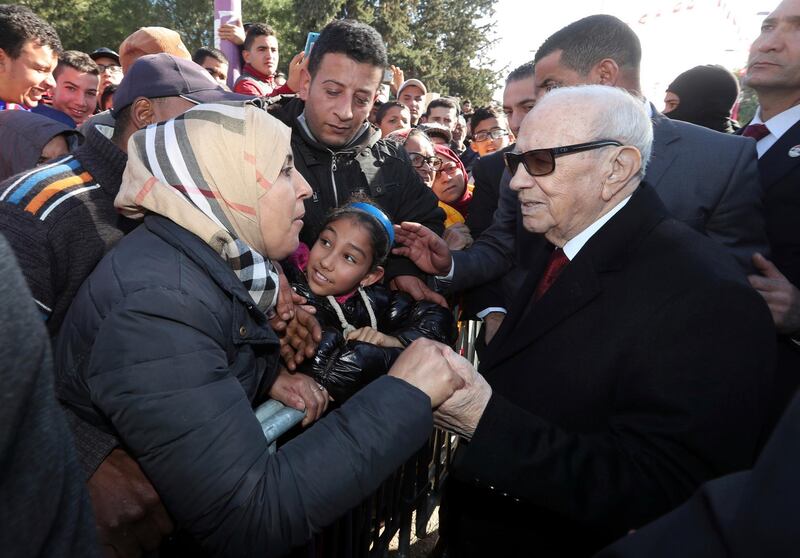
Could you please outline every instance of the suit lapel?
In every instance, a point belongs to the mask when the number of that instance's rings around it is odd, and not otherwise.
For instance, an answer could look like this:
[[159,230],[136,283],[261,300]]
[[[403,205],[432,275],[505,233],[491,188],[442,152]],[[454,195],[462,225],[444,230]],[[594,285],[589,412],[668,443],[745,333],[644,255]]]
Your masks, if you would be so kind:
[[607,222],[587,243],[563,271],[557,280],[539,301],[533,302],[534,292],[551,250],[543,247],[536,256],[537,260],[511,307],[511,311],[498,332],[496,338],[488,347],[481,364],[481,371],[485,373],[535,342],[559,324],[577,313],[602,293],[602,275],[622,269],[645,236],[668,215],[659,197],[650,185],[641,185],[624,208]]
[[653,108],[653,118],[652,116],[654,139],[652,155],[647,168],[645,180],[652,186],[656,187],[668,169],[672,164],[677,155],[677,149],[667,149],[666,146],[679,140],[680,136],[676,129],[674,124],[669,118],[658,112]]
[[[592,266],[591,258],[579,256],[570,262],[552,286],[539,301],[534,302],[533,295],[541,273],[531,272],[526,281],[526,288],[522,290],[513,307],[518,313],[514,316],[509,316],[509,323],[506,330],[498,333],[497,345],[486,357],[482,367],[487,370],[523,350],[560,323],[576,313],[598,295],[601,291],[599,278]],[[506,327],[505,321],[502,327]]]
[[762,185],[765,191],[771,186],[780,180],[787,174],[800,164],[800,157],[793,157],[789,156],[789,151],[797,145],[800,145],[800,121],[791,128],[759,159],[758,165],[762,181]]

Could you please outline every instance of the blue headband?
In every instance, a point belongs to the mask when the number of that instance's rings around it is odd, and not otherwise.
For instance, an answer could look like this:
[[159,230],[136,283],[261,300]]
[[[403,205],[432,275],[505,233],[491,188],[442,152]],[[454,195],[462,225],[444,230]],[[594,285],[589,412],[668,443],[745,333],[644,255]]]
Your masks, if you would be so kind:
[[362,202],[351,203],[350,206],[363,211],[374,217],[383,226],[387,233],[389,240],[389,248],[394,244],[394,234],[393,225],[384,212],[371,204]]

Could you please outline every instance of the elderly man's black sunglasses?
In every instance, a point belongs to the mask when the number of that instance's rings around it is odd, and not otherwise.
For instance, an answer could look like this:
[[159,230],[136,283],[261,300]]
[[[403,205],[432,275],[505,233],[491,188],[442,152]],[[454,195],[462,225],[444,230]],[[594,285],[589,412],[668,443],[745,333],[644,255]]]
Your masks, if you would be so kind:
[[523,153],[506,152],[505,162],[513,178],[518,168],[521,162],[526,170],[531,176],[545,176],[555,171],[555,158],[561,156],[608,146],[620,146],[624,145],[615,140],[604,139],[590,142],[566,146],[531,150]]

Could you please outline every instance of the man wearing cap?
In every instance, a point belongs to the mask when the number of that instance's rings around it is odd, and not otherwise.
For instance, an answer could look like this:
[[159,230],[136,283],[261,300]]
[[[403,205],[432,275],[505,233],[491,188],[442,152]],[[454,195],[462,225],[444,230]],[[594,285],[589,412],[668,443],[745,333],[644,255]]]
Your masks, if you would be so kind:
[[106,87],[112,84],[119,85],[123,76],[119,55],[114,51],[106,47],[101,47],[92,52],[89,56],[94,60],[100,70],[100,82],[97,95],[98,103]]
[[402,83],[397,92],[397,100],[402,104],[408,107],[411,115],[411,126],[416,127],[425,109],[425,97],[427,94],[427,89],[423,83],[417,79],[408,79]]
[[[190,56],[178,33],[170,29],[161,27],[142,27],[127,37],[121,44],[118,59],[123,73],[127,72],[132,65],[142,56],[152,54],[166,53],[182,59],[191,60]],[[87,120],[79,129],[85,136],[90,128],[98,128],[106,137],[111,138],[115,124],[110,112],[103,111]]]
[[0,231],[6,234],[19,260],[41,312],[52,335],[56,334],[74,293],[105,252],[126,232],[130,224],[119,217],[113,205],[127,159],[127,140],[133,132],[149,124],[175,117],[199,102],[221,100],[233,95],[216,86],[199,66],[166,54],[147,56],[134,65],[116,93],[115,126],[111,142],[93,129],[87,135],[85,144],[73,154],[57,159],[49,164],[8,179],[0,187]]

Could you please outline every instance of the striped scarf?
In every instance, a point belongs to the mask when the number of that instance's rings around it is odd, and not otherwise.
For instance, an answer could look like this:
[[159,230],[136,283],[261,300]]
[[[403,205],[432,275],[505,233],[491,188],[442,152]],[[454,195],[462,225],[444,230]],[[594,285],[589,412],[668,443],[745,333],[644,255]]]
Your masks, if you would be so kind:
[[128,144],[128,162],[115,206],[128,218],[141,218],[147,210],[164,216],[203,239],[224,259],[247,289],[259,309],[270,315],[277,301],[278,277],[274,266],[268,258],[259,223],[259,200],[269,189],[278,176],[286,158],[291,153],[289,129],[261,109],[241,101],[198,105],[177,118],[153,125],[134,134]]

